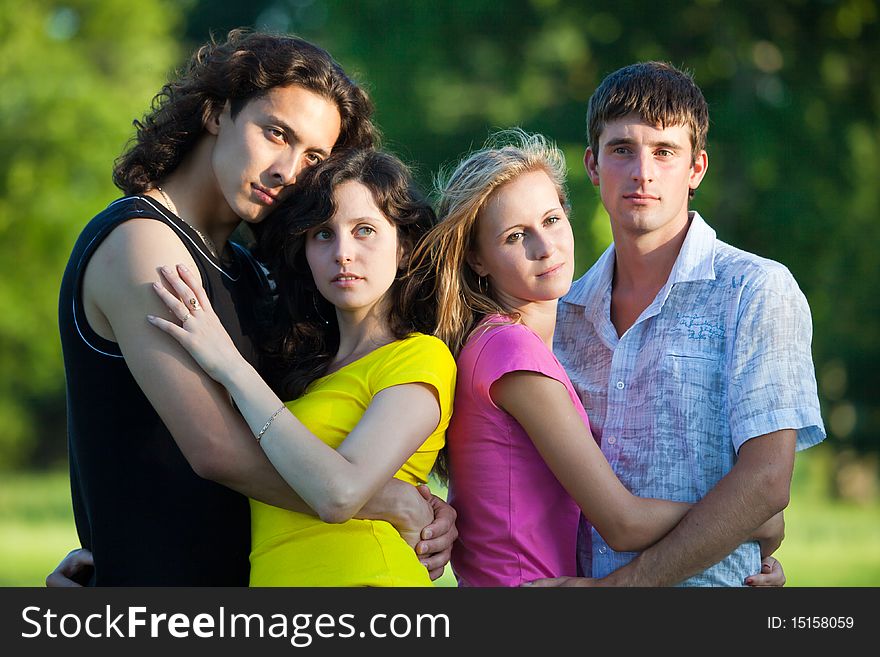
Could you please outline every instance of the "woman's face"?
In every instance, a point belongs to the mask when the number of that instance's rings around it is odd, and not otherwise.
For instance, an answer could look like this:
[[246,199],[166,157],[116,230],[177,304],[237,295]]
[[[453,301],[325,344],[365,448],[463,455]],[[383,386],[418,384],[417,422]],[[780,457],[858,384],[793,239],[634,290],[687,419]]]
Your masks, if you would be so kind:
[[358,181],[347,181],[337,186],[333,193],[337,210],[327,222],[310,230],[306,235],[306,257],[320,294],[340,311],[366,316],[384,297],[395,280],[401,255],[395,226],[376,205],[370,189]]
[[523,174],[497,189],[483,208],[478,219],[476,247],[468,257],[469,264],[477,274],[488,278],[496,300],[508,308],[520,308],[524,303],[555,300],[567,293],[572,281],[574,269],[574,242],[571,226],[562,207],[554,184],[544,171],[538,170]]

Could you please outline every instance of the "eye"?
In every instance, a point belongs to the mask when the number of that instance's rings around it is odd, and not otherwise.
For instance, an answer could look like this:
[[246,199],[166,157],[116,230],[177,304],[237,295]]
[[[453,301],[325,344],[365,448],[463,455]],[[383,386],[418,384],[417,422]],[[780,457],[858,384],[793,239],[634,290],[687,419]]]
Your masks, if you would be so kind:
[[315,231],[313,235],[313,239],[320,241],[326,241],[332,239],[332,233],[329,229],[323,228]]
[[315,153],[309,153],[306,155],[306,159],[309,165],[310,166],[314,166],[322,162],[323,158],[319,155]]
[[272,140],[280,143],[284,143],[287,141],[285,132],[278,128],[269,126],[265,129],[266,133]]
[[619,146],[612,149],[612,153],[617,154],[626,154],[630,151],[627,147]]
[[361,226],[358,226],[355,231],[356,235],[363,237],[367,237],[372,235],[376,232],[374,228],[370,226],[365,225]]
[[558,223],[562,218],[556,215],[551,215],[544,220],[544,224],[547,225],[552,225]]
[[668,149],[661,149],[657,151],[657,155],[663,157],[669,157],[674,155],[673,151],[672,151]]
[[508,243],[515,243],[519,241],[525,237],[525,233],[522,231],[517,231],[507,236],[506,241]]

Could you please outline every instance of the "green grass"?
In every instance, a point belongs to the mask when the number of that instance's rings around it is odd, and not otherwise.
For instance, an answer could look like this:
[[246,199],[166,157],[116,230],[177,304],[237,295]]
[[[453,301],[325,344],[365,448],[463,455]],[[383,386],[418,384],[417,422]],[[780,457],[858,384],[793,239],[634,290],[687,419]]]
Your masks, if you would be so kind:
[[[786,539],[777,554],[784,565],[789,586],[880,586],[880,500],[860,505],[828,498],[827,491],[830,451],[823,447],[812,449],[798,456],[792,490],[792,501],[786,513]],[[0,586],[42,586],[45,577],[68,551],[78,545],[70,504],[69,487],[66,473],[5,473],[0,480]],[[448,567],[437,585],[454,587],[455,581]]]
[[79,545],[73,521],[67,472],[31,474],[27,473],[14,474],[4,473],[0,482],[0,586],[42,586],[46,576],[69,550]]

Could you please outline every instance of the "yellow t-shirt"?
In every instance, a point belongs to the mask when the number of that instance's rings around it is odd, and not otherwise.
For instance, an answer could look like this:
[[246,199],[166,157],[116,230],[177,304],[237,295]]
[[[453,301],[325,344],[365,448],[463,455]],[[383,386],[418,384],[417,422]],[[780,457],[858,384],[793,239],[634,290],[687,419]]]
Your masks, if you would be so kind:
[[[388,522],[355,519],[339,524],[326,523],[314,516],[289,511],[251,500],[252,544],[250,586],[431,586],[430,578],[414,552]],[[445,344],[436,337],[415,333],[404,339],[385,345],[336,371],[313,382],[301,397],[286,404],[292,413],[319,438],[336,449],[354,428],[377,393],[394,385],[418,382],[426,383],[435,389],[440,404],[441,418],[437,428],[396,473],[396,478],[415,484],[425,482],[445,440],[445,432],[450,419],[455,382],[455,362]],[[381,441],[377,440],[376,449],[381,449]]]

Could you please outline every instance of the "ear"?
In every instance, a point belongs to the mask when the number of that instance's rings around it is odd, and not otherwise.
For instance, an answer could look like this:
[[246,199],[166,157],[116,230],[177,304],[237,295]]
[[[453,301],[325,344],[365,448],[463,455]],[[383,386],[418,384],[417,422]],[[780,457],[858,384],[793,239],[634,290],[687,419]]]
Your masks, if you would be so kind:
[[466,257],[466,262],[477,275],[481,277],[486,276],[488,272],[478,255],[475,251],[469,251]]
[[688,187],[692,190],[696,190],[699,186],[706,173],[708,166],[708,159],[706,151],[704,149],[698,153],[694,159],[694,163],[691,168]]
[[219,134],[220,128],[221,115],[230,111],[229,103],[227,100],[222,109],[211,113],[204,123],[205,130],[209,133],[215,136]]
[[590,179],[594,186],[599,186],[599,177],[597,156],[593,152],[591,147],[587,147],[584,156],[584,165]]

